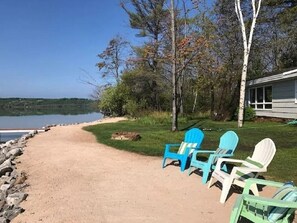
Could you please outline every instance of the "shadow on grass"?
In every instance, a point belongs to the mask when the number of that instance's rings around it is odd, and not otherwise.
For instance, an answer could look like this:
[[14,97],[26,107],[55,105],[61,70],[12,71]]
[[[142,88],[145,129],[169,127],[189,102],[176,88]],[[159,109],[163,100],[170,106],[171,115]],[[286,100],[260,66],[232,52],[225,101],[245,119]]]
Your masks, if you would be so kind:
[[180,129],[180,131],[186,131],[194,127],[201,129],[202,129],[203,124],[207,123],[206,122],[205,120],[201,120],[197,121],[193,123],[192,124]]

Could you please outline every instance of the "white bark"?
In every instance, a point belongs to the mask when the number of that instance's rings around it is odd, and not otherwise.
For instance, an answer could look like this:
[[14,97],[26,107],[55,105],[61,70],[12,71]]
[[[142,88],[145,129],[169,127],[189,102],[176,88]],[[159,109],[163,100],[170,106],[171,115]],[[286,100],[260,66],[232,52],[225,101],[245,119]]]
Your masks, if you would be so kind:
[[256,6],[256,0],[251,0],[253,10],[253,14],[252,23],[250,29],[249,37],[247,42],[247,35],[242,12],[240,2],[240,0],[235,0],[235,11],[237,16],[240,23],[242,33],[244,50],[243,64],[241,80],[240,93],[239,111],[238,116],[238,127],[242,127],[243,123],[244,109],[245,93],[247,70],[249,55],[252,42],[253,34],[256,22],[260,9],[262,0],[258,0],[258,4]]
[[192,112],[193,114],[195,112],[196,104],[197,104],[198,90],[195,91],[195,96],[193,105]]

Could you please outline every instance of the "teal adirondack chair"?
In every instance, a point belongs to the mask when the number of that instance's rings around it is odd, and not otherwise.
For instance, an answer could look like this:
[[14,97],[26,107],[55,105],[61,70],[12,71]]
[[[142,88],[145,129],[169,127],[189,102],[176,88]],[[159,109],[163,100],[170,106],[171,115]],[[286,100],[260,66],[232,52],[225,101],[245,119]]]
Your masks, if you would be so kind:
[[[297,188],[291,184],[287,184],[259,179],[254,178],[246,179],[246,183],[244,189],[243,194],[239,195],[234,205],[231,215],[230,219],[230,223],[237,223],[240,218],[244,217],[253,222],[270,223],[272,222],[277,223],[286,223],[293,222],[294,214],[297,208]],[[270,186],[279,188],[275,194],[272,198],[261,197],[248,194],[252,185],[263,185]]]
[[[232,157],[235,149],[236,149],[239,139],[237,135],[234,131],[228,131],[220,137],[220,141],[218,149],[216,151],[206,150],[202,150],[194,151],[192,156],[188,174],[190,175],[192,168],[198,168],[202,170],[202,184],[206,184],[209,174],[215,167],[216,161],[217,163],[218,158],[223,157]],[[205,154],[209,155],[209,156],[207,161],[201,161],[197,159],[197,155],[201,155],[199,154]]]
[[[193,151],[199,149],[204,138],[204,134],[200,129],[196,128],[192,128],[185,133],[184,140],[182,143],[176,144],[166,144],[165,147],[162,166],[164,168],[166,163],[166,159],[170,158],[168,159],[178,160],[180,164],[181,171],[185,171],[186,165],[189,159],[189,157]],[[171,146],[172,147],[179,147],[179,149],[177,153],[170,151]]]

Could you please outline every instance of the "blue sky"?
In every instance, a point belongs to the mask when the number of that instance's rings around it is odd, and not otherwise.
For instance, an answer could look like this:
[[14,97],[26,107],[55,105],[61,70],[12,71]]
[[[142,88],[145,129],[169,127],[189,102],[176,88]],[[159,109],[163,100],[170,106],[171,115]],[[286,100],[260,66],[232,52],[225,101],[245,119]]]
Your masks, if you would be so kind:
[[81,70],[85,70],[100,82],[100,77],[99,72],[95,66],[98,61],[97,54],[102,52],[106,47],[108,43],[115,35],[120,34],[125,38],[131,41],[135,40],[134,31],[129,28],[129,24],[128,17],[124,11],[119,5],[119,0],[0,0],[0,97],[35,97],[54,98],[73,97],[88,98],[92,91],[92,86],[81,83],[80,79],[86,74]]

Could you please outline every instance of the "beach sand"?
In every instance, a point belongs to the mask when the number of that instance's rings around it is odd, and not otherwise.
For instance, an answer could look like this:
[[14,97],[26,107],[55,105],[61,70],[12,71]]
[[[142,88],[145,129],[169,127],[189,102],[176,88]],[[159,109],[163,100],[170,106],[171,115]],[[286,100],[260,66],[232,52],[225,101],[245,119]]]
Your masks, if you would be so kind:
[[95,136],[86,131],[82,130],[83,126],[94,124],[119,121],[121,118],[108,118],[98,122],[73,125],[52,127],[50,131],[39,134],[29,140],[22,156],[18,158],[17,171],[25,171],[28,175],[27,183],[31,185],[25,189],[28,194],[27,200],[20,204],[26,210],[11,222],[22,223],[32,223],[36,222],[51,223],[104,223],[127,222],[131,223],[148,222],[173,223],[190,222],[228,222],[232,207],[237,196],[234,192],[224,205],[219,202],[221,191],[216,185],[209,189],[201,183],[201,177],[195,173],[188,177],[187,171],[181,173],[178,166],[170,165],[163,169],[161,169],[162,157],[149,157],[118,150],[96,142]]

